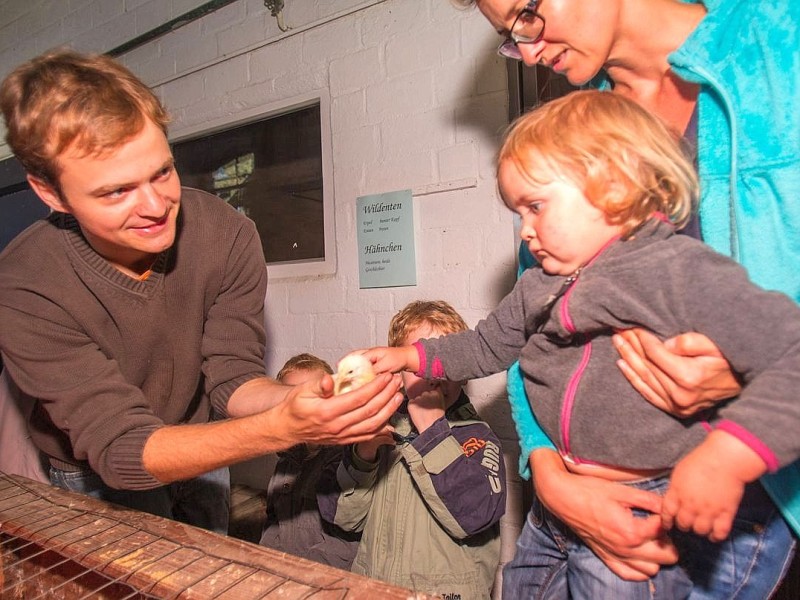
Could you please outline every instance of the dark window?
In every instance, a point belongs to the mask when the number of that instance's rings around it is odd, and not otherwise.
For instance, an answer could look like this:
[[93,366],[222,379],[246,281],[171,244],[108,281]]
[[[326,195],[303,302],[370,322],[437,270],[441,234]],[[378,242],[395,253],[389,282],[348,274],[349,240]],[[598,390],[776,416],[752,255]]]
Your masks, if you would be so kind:
[[325,260],[325,236],[320,104],[310,106],[210,134],[174,143],[173,149],[179,174],[184,185],[205,190],[220,196],[255,222],[261,237],[266,260],[269,264]]
[[37,220],[44,218],[50,213],[49,209],[38,197],[28,185],[24,171],[16,158],[12,157],[0,162],[0,252],[18,234]]
[[522,114],[544,102],[560,97],[576,89],[566,79],[563,75],[556,74],[546,67],[539,65],[528,67],[519,61],[507,60],[509,91],[509,119],[513,120]]

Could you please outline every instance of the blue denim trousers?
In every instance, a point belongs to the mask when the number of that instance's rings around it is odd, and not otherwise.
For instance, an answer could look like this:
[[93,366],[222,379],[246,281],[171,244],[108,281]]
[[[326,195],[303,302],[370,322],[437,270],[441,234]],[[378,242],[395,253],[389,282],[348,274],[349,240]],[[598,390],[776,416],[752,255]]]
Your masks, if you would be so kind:
[[[530,599],[553,600],[584,599],[590,600],[610,598],[619,599],[673,600],[685,598],[692,600],[765,600],[776,589],[789,567],[794,551],[794,537],[778,511],[759,483],[748,485],[729,538],[721,543],[713,543],[702,537],[679,531],[670,534],[679,551],[680,559],[677,565],[662,567],[656,576],[645,582],[630,582],[618,577],[565,525],[553,515],[535,498],[517,545],[515,557],[503,569],[503,600]],[[630,484],[663,494],[668,482],[666,477]]]
[[105,484],[98,474],[90,470],[74,471],[65,471],[51,466],[49,475],[52,484],[63,489],[81,493],[102,500],[206,529],[227,536],[230,504],[230,480],[228,468],[221,468],[192,479],[178,482],[147,490],[122,490],[114,489]]

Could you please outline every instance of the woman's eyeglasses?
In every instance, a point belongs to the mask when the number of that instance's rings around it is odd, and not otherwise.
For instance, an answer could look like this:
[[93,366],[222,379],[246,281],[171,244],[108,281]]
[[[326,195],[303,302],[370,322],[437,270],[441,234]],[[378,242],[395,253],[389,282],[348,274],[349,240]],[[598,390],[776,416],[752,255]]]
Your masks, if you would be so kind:
[[508,36],[498,48],[497,51],[499,55],[516,60],[521,60],[522,56],[518,44],[526,44],[535,43],[541,40],[544,34],[545,22],[544,18],[535,11],[541,0],[531,0],[520,12],[515,19],[512,25]]

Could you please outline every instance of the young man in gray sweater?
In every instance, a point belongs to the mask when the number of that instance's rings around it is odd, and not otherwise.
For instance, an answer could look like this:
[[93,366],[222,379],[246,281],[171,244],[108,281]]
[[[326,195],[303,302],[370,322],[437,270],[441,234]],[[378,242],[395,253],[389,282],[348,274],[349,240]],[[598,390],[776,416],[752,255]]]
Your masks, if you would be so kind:
[[334,383],[329,376],[303,386],[284,386],[265,376],[263,307],[268,275],[255,225],[215,196],[181,187],[166,135],[167,114],[154,93],[123,66],[107,57],[55,50],[19,66],[0,86],[0,101],[7,128],[7,142],[27,172],[29,184],[53,212],[14,239],[0,257],[0,350],[6,370],[22,394],[34,398],[36,405],[29,425],[34,443],[48,457],[52,483],[135,508],[223,532],[227,526],[227,465],[307,441],[326,444],[364,441],[385,430],[387,421],[401,401],[398,378],[383,377],[330,403]]

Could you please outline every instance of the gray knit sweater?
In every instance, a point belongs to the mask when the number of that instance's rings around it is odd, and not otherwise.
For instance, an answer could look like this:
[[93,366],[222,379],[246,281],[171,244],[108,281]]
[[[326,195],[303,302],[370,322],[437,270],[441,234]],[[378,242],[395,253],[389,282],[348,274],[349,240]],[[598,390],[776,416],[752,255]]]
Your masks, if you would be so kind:
[[[420,371],[429,376],[459,380],[480,377],[504,370],[519,358],[531,407],[543,429],[564,455],[577,463],[595,463],[633,469],[667,469],[703,440],[709,427],[720,428],[738,437],[758,453],[772,471],[800,457],[800,401],[800,307],[780,293],[764,291],[751,283],[742,267],[689,236],[677,236],[670,225],[652,218],[631,240],[614,242],[583,269],[575,283],[547,311],[543,309],[551,295],[556,294],[566,278],[548,275],[539,268],[528,269],[500,305],[474,330],[420,342]],[[610,340],[613,329],[643,326],[663,339],[689,331],[701,332],[714,341],[746,386],[740,397],[698,417],[680,420],[654,407],[634,390],[615,365],[618,355]]]
[[7,370],[20,389],[38,401],[31,423],[33,441],[50,458],[95,470],[109,486],[126,489],[146,489],[161,485],[142,466],[143,447],[150,434],[166,424],[209,422],[213,406],[224,416],[229,397],[240,384],[264,374],[263,354],[265,342],[263,307],[266,288],[266,267],[255,225],[217,197],[184,187],[175,246],[160,255],[148,280],[137,281],[115,269],[88,245],[73,217],[57,212],[21,233],[0,256],[0,347]]

